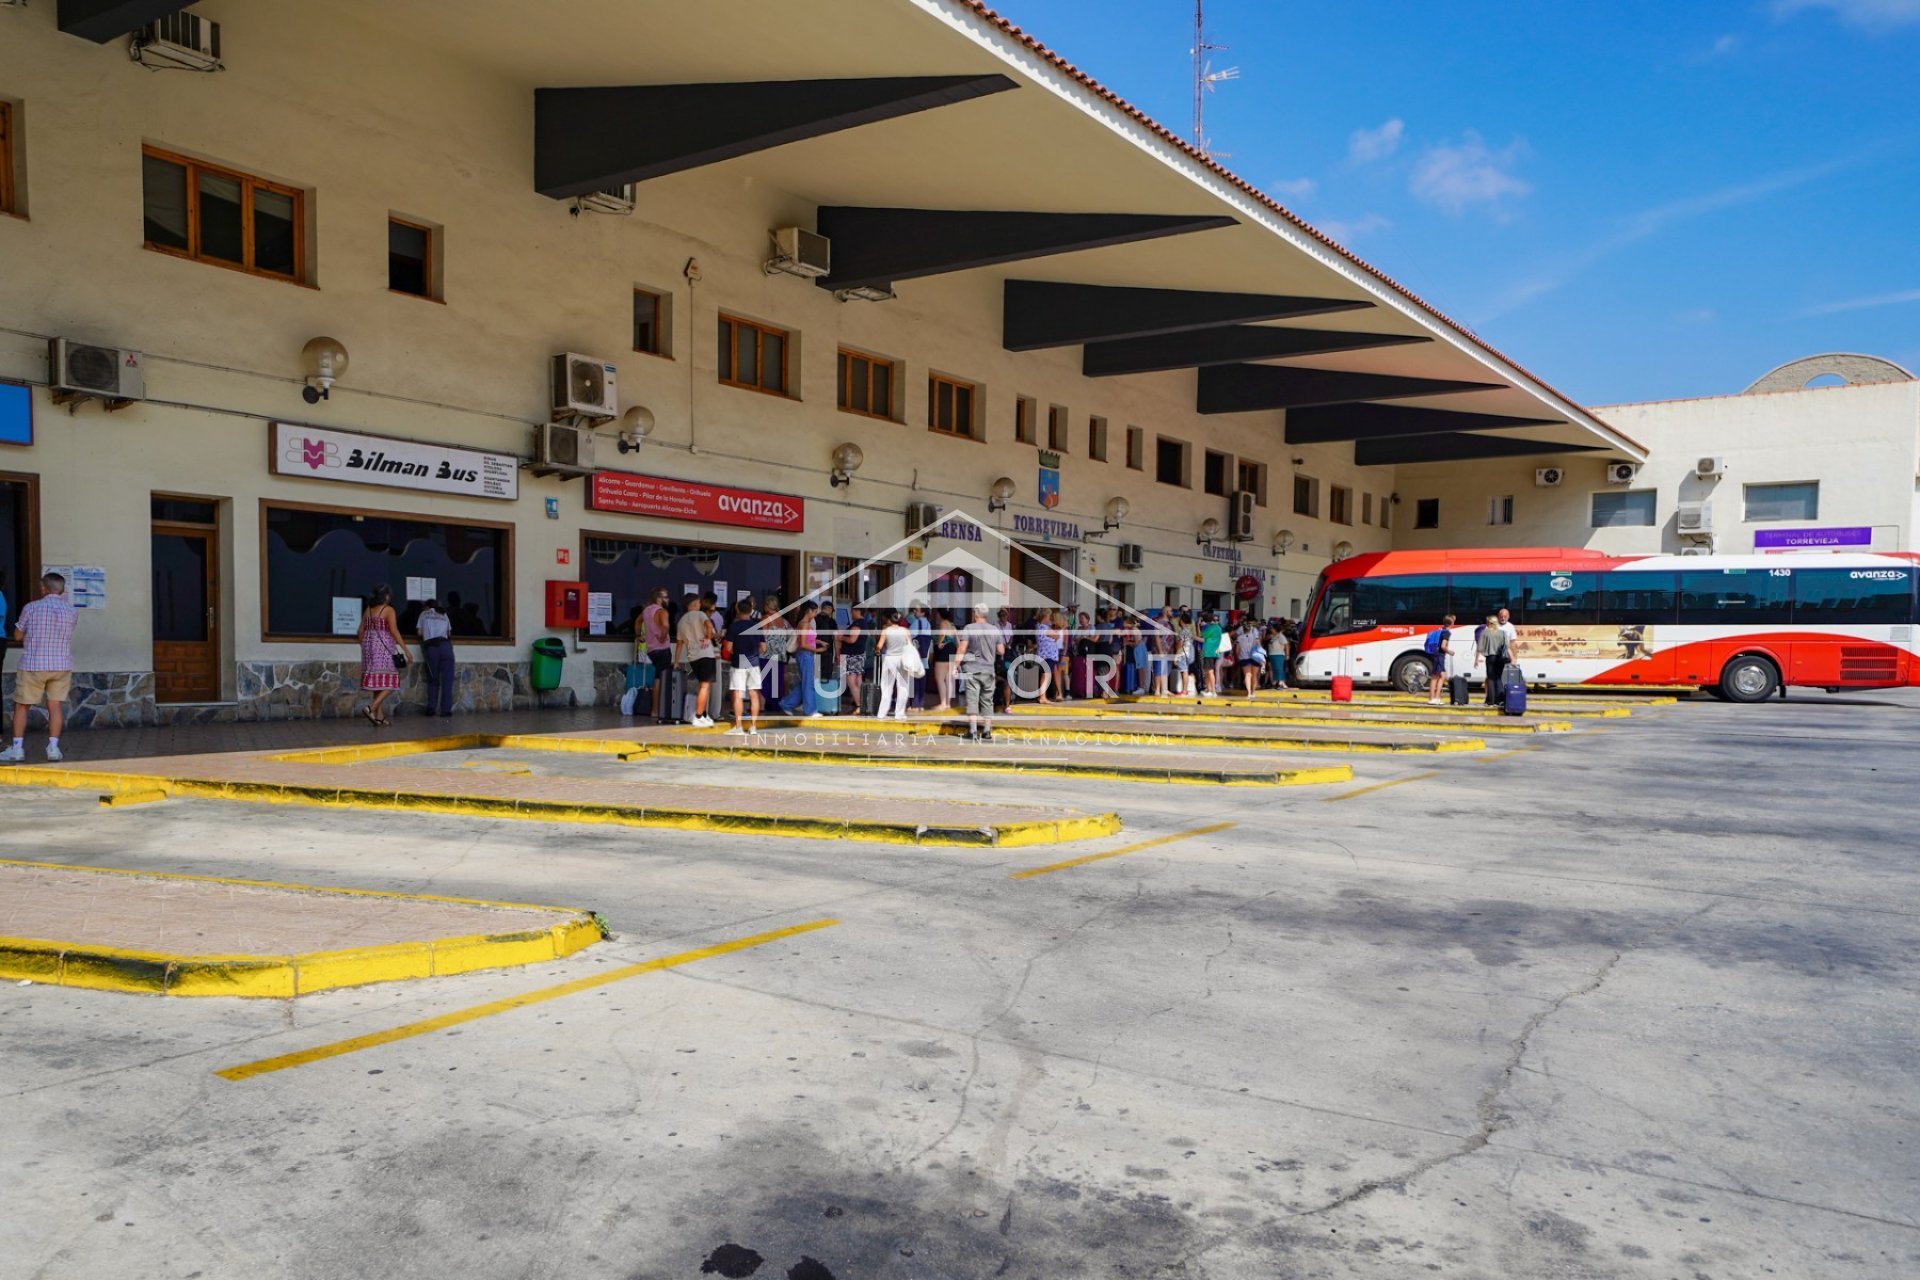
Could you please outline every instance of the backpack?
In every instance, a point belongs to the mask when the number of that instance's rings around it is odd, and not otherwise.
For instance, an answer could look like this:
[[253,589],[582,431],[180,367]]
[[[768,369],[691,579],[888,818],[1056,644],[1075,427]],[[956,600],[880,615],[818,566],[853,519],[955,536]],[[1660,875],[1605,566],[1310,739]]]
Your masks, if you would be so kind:
[[1430,656],[1439,656],[1442,644],[1448,633],[1446,628],[1442,627],[1429,632],[1424,643],[1425,652]]

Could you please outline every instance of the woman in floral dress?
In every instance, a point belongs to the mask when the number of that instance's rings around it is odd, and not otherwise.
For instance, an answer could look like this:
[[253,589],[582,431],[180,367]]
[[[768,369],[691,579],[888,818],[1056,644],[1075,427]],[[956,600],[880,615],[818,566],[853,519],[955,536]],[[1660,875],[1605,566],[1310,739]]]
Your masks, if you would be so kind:
[[[392,723],[384,714],[384,705],[401,684],[400,665],[411,662],[411,657],[398,626],[389,587],[383,584],[375,588],[371,594],[371,606],[363,617],[359,634],[362,658],[361,686],[374,695],[370,704],[361,713],[376,727]],[[395,664],[395,652],[406,655],[402,664]]]

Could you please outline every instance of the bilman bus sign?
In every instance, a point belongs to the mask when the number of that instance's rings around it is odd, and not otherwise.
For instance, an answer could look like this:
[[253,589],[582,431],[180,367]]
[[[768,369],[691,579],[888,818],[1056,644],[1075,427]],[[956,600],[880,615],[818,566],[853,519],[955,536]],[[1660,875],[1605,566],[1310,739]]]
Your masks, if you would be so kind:
[[272,423],[271,469],[274,474],[513,501],[518,495],[518,460],[512,456],[281,422]]

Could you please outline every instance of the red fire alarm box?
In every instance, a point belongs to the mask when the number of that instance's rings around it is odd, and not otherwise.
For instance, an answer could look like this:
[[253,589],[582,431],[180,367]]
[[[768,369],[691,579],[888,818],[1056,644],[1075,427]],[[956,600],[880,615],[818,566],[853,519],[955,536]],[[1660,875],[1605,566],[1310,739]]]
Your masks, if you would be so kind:
[[583,581],[550,581],[546,583],[545,625],[549,628],[562,629],[584,629],[588,626],[587,611],[588,584]]

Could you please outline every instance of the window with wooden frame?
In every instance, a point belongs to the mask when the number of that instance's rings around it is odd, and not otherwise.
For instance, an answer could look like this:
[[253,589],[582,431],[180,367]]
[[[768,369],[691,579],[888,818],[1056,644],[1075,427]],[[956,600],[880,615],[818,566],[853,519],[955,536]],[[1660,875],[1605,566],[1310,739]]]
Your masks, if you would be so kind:
[[14,214],[18,212],[18,204],[16,194],[16,117],[14,104],[0,100],[0,214]]
[[1352,507],[1352,489],[1342,486],[1331,486],[1329,494],[1329,506],[1328,517],[1331,522],[1344,525],[1353,524]]
[[1190,472],[1191,444],[1172,438],[1161,436],[1156,438],[1156,480],[1160,483],[1186,488],[1191,487]]
[[1394,504],[1399,500],[1391,494],[1380,497],[1378,509],[1379,525],[1382,529],[1391,529],[1391,511]]
[[791,336],[788,331],[723,314],[719,319],[719,381],[724,384],[785,396],[789,394],[789,375],[788,370]]
[[973,438],[977,389],[973,383],[931,372],[928,383],[928,430],[959,437]]
[[1126,446],[1126,464],[1129,469],[1144,472],[1144,428],[1130,425],[1127,429]]
[[1364,525],[1371,525],[1373,521],[1374,496],[1370,493],[1363,493],[1361,497],[1362,505],[1360,523]]
[[1060,405],[1051,405],[1049,409],[1048,443],[1049,450],[1064,452],[1069,449],[1070,426],[1068,408]]
[[1414,529],[1438,529],[1440,520],[1440,500],[1436,498],[1417,498]]
[[1236,463],[1238,491],[1255,493],[1256,506],[1264,507],[1267,505],[1267,482],[1268,472],[1266,464],[1240,459]]
[[156,251],[273,278],[305,282],[305,194],[301,190],[149,147],[143,149],[143,209],[145,246]]
[[1295,474],[1293,485],[1293,507],[1295,514],[1316,518],[1319,514],[1319,482],[1316,478]]
[[437,281],[440,264],[440,229],[430,224],[390,215],[388,221],[388,291],[439,301],[441,295]]
[[1088,432],[1088,455],[1091,460],[1104,462],[1108,461],[1108,424],[1106,418],[1097,415],[1090,417]]
[[1227,492],[1227,479],[1229,459],[1228,455],[1214,450],[1207,450],[1204,455],[1203,490],[1210,495],[1225,496]]
[[666,319],[663,294],[636,286],[633,291],[633,326],[632,349],[636,352],[655,355],[667,355],[666,336]]
[[1017,443],[1028,444],[1037,444],[1037,402],[1033,397],[1017,396],[1016,404],[1015,439]]
[[837,404],[842,411],[894,421],[894,386],[896,381],[897,365],[891,360],[842,347],[838,354],[838,381]]

